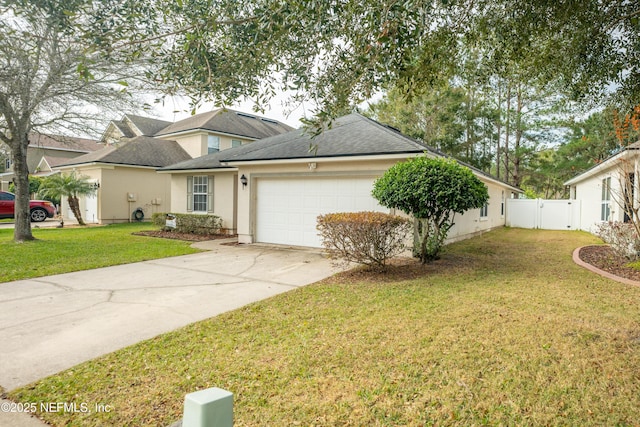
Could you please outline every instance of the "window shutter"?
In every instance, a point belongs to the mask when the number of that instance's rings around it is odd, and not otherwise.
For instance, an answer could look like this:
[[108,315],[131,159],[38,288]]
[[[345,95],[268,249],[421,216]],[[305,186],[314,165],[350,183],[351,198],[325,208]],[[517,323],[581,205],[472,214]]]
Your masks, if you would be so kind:
[[212,176],[208,176],[207,195],[207,212],[209,213],[213,213],[214,209],[213,197],[214,195],[214,177]]
[[187,212],[192,212],[193,210],[193,176],[187,176]]

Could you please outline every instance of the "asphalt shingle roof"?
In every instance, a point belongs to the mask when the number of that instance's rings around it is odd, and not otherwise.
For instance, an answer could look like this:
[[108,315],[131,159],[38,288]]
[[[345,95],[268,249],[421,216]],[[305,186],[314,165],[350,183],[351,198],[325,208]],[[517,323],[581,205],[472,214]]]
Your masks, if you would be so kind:
[[143,136],[154,136],[163,129],[172,124],[172,122],[146,117],[130,114],[126,114],[126,118],[127,118],[141,131]]
[[[443,155],[427,146],[402,134],[397,130],[355,113],[334,120],[331,128],[314,138],[302,129],[292,131],[260,140],[238,147],[190,160],[164,168],[164,170],[213,169],[223,167],[224,162],[292,159],[303,158],[332,157],[413,153],[419,153],[430,151],[436,154]],[[309,150],[313,146],[317,146],[317,151]]]
[[[396,129],[386,126],[359,114],[355,113],[338,118],[334,121],[331,127],[313,139],[311,134],[301,129],[265,139],[246,145],[235,151],[225,151],[228,155],[220,160],[230,162],[325,157],[332,157],[416,153],[430,151],[436,154],[442,154],[421,143],[402,134]],[[315,151],[309,148],[318,147]]]
[[124,140],[119,144],[110,145],[98,151],[75,158],[68,162],[63,166],[76,165],[90,163],[104,163],[156,167],[158,168],[181,162],[191,158],[187,152],[175,141],[159,139],[143,136],[139,136],[128,140]]
[[34,147],[56,149],[79,152],[85,152],[87,153],[98,150],[103,147],[103,146],[96,141],[91,139],[72,137],[57,135],[46,135],[33,132],[29,134],[29,146]]
[[260,139],[283,133],[294,129],[283,123],[269,119],[228,109],[219,109],[210,112],[198,114],[169,125],[155,134],[155,136],[160,136],[198,129],[240,136],[255,139]]
[[[337,157],[406,154],[416,154],[428,152],[441,157],[451,157],[403,134],[398,130],[356,113],[353,113],[335,120],[330,128],[314,138],[302,129],[295,130],[238,147],[178,163],[159,169],[164,171],[183,170],[216,169],[233,166],[234,162],[243,162],[294,159],[310,159],[322,157]],[[492,179],[498,179],[468,164],[457,161],[478,173]],[[309,150],[313,145],[317,146],[317,151]],[[515,190],[521,191],[517,188],[509,186]]]
[[236,147],[219,152],[213,153],[196,158],[187,160],[158,169],[160,171],[185,170],[213,169],[226,168],[232,167],[223,165],[219,160],[229,151],[238,149],[243,147]]

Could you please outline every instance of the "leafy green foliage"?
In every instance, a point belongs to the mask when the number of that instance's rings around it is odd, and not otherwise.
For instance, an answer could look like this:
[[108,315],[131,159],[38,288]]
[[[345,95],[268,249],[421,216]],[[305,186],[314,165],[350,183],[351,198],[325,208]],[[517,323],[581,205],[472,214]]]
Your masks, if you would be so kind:
[[414,229],[414,255],[420,258],[423,263],[437,258],[449,230],[454,224],[455,213],[461,214],[470,209],[483,207],[489,198],[487,186],[476,177],[469,168],[462,166],[452,159],[436,158],[421,156],[399,163],[389,169],[374,184],[373,195],[383,206],[398,209],[416,218]]
[[341,260],[346,263],[353,262],[384,269],[387,260],[401,253],[406,247],[406,238],[410,228],[410,222],[407,218],[378,212],[349,212],[345,213],[333,213],[317,216],[317,228],[322,239],[323,246],[333,260]]
[[[36,176],[29,176],[28,182],[29,186],[29,193],[32,194],[37,194],[39,191],[42,182],[44,178]],[[15,184],[12,181],[9,185],[9,191],[11,192],[15,192],[16,188]]]
[[203,98],[227,105],[245,97],[254,100],[260,108],[279,91],[290,90],[292,107],[302,100],[314,100],[319,120],[328,120],[380,90],[396,86],[409,97],[448,79],[473,48],[478,50],[472,60],[481,66],[467,68],[468,82],[490,77],[483,71],[474,77],[475,69],[489,69],[504,78],[514,66],[528,73],[521,81],[560,82],[565,92],[598,102],[610,83],[618,83],[614,90],[624,99],[637,100],[640,90],[638,71],[628,65],[638,63],[637,5],[633,2],[569,2],[513,0],[380,2],[372,0],[337,2],[333,0],[301,1],[260,0],[250,1],[221,0],[216,2],[163,0],[158,2],[106,1],[93,6],[99,11],[88,25],[92,30],[87,36],[114,55],[129,52],[130,58],[152,53],[154,66],[148,73],[170,93],[185,91],[196,103]]
[[70,207],[76,219],[80,225],[85,225],[81,213],[79,206],[79,196],[84,196],[93,194],[97,191],[85,176],[77,176],[75,172],[67,174],[56,174],[48,176],[43,180],[39,190],[41,194],[48,197],[57,198],[66,197]]

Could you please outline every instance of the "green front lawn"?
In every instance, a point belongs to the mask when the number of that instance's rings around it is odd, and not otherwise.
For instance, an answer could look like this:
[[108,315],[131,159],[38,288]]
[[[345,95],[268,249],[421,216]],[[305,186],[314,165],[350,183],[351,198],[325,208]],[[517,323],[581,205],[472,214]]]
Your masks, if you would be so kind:
[[575,265],[570,259],[573,248],[598,241],[587,233],[505,229],[452,245],[443,259],[423,269],[421,277],[401,281],[360,272],[344,274],[169,333],[83,364],[10,394],[16,402],[68,402],[109,405],[112,411],[88,414],[65,412],[39,414],[54,426],[166,426],[181,416],[184,393],[215,386],[234,392],[235,426],[339,426],[511,425],[614,426],[637,425],[640,415],[640,289],[601,278]]
[[37,240],[18,244],[13,242],[13,229],[0,229],[0,282],[31,278],[62,273],[141,261],[193,253],[199,251],[190,247],[190,242],[179,241],[132,235],[132,232],[155,229],[150,223],[134,223],[97,227],[50,229],[33,229],[33,234]]

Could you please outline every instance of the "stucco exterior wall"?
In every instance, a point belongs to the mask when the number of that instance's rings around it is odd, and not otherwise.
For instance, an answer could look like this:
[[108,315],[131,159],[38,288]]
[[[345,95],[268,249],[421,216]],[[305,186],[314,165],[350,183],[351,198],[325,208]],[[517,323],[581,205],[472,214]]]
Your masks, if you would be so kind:
[[[402,159],[398,158],[347,161],[343,158],[339,160],[319,160],[313,163],[306,160],[295,163],[250,164],[238,165],[238,177],[245,175],[249,181],[247,187],[238,189],[238,234],[240,243],[253,243],[255,239],[255,202],[256,198],[255,183],[262,177],[296,177],[300,179],[312,176],[348,177],[353,175],[379,177],[391,166]],[[505,199],[511,197],[511,189],[505,185],[501,185],[483,177],[478,176],[488,186],[490,198],[487,217],[480,219],[480,209],[475,209],[455,218],[456,225],[449,232],[449,241],[460,240],[491,229],[505,225],[506,204],[502,205],[503,191]]]
[[171,136],[162,136],[159,138],[170,140],[174,140],[193,158],[199,157],[203,155],[207,154],[207,134],[201,133],[190,133],[188,134],[179,135]]
[[[169,208],[171,203],[170,182],[170,176],[159,174],[152,168],[145,168],[114,166],[102,165],[101,167],[91,166],[77,168],[78,173],[86,176],[92,181],[100,182],[100,189],[98,190],[97,209],[98,222],[104,224],[126,222],[130,220],[133,211],[138,208],[144,209],[145,220],[151,219],[152,214],[156,212],[166,212]],[[62,211],[64,219],[73,219],[69,214],[64,201]],[[81,198],[80,203],[81,212],[86,212],[87,208],[86,198]],[[133,194],[135,201],[128,201],[128,194]]]
[[236,222],[237,198],[237,189],[238,185],[237,174],[236,170],[223,170],[214,172],[209,171],[203,172],[194,171],[194,172],[176,173],[170,174],[170,183],[172,196],[171,201],[170,212],[175,213],[189,213],[187,207],[187,176],[212,175],[214,178],[213,207],[213,213],[222,219],[222,226],[229,234],[235,234],[237,226]]
[[250,142],[249,140],[215,133],[207,133],[200,131],[195,133],[189,133],[174,135],[169,135],[158,137],[160,138],[170,140],[174,140],[183,147],[192,158],[199,157],[208,154],[208,135],[214,135],[220,137],[220,151],[227,149],[232,147],[232,139],[240,140],[243,145]]

